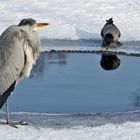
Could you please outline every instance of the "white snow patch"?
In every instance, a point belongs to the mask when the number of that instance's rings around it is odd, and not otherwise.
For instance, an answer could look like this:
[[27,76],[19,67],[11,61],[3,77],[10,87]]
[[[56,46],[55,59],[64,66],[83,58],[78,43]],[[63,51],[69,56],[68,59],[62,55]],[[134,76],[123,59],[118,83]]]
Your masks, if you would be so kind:
[[[21,120],[25,120],[31,123],[30,125],[26,126],[18,126],[18,128],[17,129],[7,125],[0,124],[0,139],[3,140],[139,140],[140,136],[140,111],[131,111],[133,112],[115,113],[103,113],[83,114],[57,114],[37,113],[21,112],[13,113],[11,114],[12,118],[16,119],[17,121],[19,117]],[[3,113],[2,114],[1,112],[0,117],[4,118]],[[0,119],[0,122],[4,121]]]
[[119,140],[139,140],[140,136],[140,122],[125,122],[127,123],[119,124],[109,124],[93,127],[86,127],[80,126],[72,128],[55,129],[51,128],[36,128],[32,126],[18,126],[18,129],[8,126],[0,125],[0,135],[1,133],[0,139],[4,140],[94,140]]
[[43,29],[40,31],[41,37],[45,38],[54,39],[101,39],[100,35],[100,31],[104,24],[106,19],[112,17],[114,18],[114,22],[118,27],[122,33],[121,40],[140,40],[140,23],[139,25],[140,17],[140,0],[134,0],[97,0],[27,0],[29,1],[23,0],[0,0],[0,12],[1,10],[0,19],[1,34],[4,29],[13,24],[18,24],[21,19],[30,17],[35,19],[39,22],[49,22],[51,25],[47,29]]

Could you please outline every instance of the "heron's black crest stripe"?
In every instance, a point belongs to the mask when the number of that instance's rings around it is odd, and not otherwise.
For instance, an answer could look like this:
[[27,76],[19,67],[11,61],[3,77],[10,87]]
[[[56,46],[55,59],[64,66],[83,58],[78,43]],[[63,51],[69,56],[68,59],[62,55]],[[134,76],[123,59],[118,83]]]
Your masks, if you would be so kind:
[[19,26],[29,25],[32,26],[36,23],[36,20],[29,18],[27,19],[22,19],[19,24]]
[[16,82],[15,80],[15,82],[1,95],[0,96],[0,110],[11,93],[14,89]]

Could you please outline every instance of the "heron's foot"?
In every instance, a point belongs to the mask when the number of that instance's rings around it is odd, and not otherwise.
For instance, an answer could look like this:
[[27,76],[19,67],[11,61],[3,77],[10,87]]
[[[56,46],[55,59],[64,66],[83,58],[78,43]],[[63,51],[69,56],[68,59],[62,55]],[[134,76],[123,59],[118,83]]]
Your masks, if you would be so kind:
[[28,122],[20,121],[11,121],[10,123],[6,123],[9,125],[13,127],[18,128],[17,125],[29,125],[29,123]]
[[0,124],[8,125],[14,127],[14,128],[18,128],[18,125],[29,125],[29,123],[28,122],[20,121],[11,121],[7,122],[0,122]]

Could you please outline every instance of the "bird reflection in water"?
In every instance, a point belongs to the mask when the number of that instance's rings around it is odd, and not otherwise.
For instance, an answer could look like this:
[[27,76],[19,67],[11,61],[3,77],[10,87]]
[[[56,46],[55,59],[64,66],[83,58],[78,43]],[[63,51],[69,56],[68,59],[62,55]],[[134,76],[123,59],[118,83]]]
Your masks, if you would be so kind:
[[60,52],[58,53],[48,53],[48,63],[50,64],[54,64],[65,65],[67,62],[67,54],[64,52]]
[[120,61],[121,62],[119,58],[118,59],[117,55],[109,54],[102,54],[102,55],[101,59],[100,64],[103,69],[108,71],[109,70],[113,70],[117,69],[120,65]]
[[[52,65],[56,65],[63,66],[67,64],[68,57],[68,53],[63,52],[55,53],[50,53],[42,52],[36,63],[37,63],[33,68],[31,73],[30,78],[32,78],[36,76],[38,77],[39,76],[43,76],[45,72],[43,72],[47,69],[45,68],[49,69]],[[120,60],[117,56],[118,55],[112,54],[102,54],[101,60],[100,63],[101,67],[105,70],[114,70],[118,68],[119,66],[121,61]]]
[[63,52],[55,53],[56,52],[52,53],[42,52],[38,59],[36,63],[36,66],[35,64],[30,75],[30,78],[34,78],[36,76],[43,76],[45,72],[44,72],[46,68],[49,69],[51,65],[52,67],[53,63],[54,65],[57,64],[60,66],[66,65],[67,64],[67,60],[68,54]]

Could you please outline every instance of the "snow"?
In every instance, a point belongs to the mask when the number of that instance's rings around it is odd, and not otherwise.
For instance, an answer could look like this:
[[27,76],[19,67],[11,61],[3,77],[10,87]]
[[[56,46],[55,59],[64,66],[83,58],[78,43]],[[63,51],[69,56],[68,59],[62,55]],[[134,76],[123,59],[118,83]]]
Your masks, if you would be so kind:
[[140,123],[128,122],[126,123],[117,125],[111,124],[104,125],[95,127],[80,127],[59,129],[43,128],[35,128],[31,126],[25,127],[26,126],[21,126],[17,129],[13,128],[9,126],[0,126],[1,139],[12,140],[55,140],[94,140],[113,140],[139,140],[140,135],[139,130],[140,132]]
[[0,19],[1,32],[8,26],[13,24],[17,24],[21,19],[30,17],[35,19],[39,22],[49,22],[51,25],[47,29],[43,29],[40,33],[42,38],[49,39],[74,39],[72,40],[81,39],[101,39],[100,35],[100,31],[104,24],[106,19],[112,17],[114,18],[114,22],[118,27],[121,31],[122,34],[121,39],[122,41],[135,40],[139,40],[140,36],[139,34],[140,30],[140,23],[139,25],[140,17],[140,0],[58,0],[27,0],[29,1],[21,0],[0,0],[0,6],[1,16],[0,14],[1,21]]
[[[45,140],[74,140],[72,139],[79,140],[112,140],[139,140],[140,135],[139,130],[140,132],[140,111],[134,111],[136,112],[116,113],[117,114],[111,113],[87,114],[77,114],[71,115],[65,114],[61,114],[29,113],[12,113],[12,118],[13,116],[17,119],[23,119],[28,121],[32,123],[31,124],[27,126],[18,126],[18,128],[17,129],[7,125],[0,125],[0,135],[1,133],[0,139],[13,140]],[[0,121],[2,121],[1,118]]]

